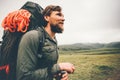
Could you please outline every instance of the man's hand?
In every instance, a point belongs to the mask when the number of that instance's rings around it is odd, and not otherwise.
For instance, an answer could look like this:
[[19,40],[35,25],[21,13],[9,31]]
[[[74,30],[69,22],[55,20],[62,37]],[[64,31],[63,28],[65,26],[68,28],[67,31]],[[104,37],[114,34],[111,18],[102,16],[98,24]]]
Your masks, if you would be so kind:
[[60,80],[68,80],[68,74],[65,70],[64,72],[66,72],[62,75]]
[[59,63],[60,69],[62,71],[66,71],[68,73],[73,73],[75,69],[74,65],[70,63],[66,62],[68,63]]

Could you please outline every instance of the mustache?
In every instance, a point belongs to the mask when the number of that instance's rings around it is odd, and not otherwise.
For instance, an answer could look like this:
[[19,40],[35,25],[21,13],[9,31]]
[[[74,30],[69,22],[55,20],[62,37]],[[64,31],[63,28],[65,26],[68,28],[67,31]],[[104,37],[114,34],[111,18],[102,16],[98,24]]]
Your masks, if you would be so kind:
[[59,24],[64,24],[64,22],[59,22]]

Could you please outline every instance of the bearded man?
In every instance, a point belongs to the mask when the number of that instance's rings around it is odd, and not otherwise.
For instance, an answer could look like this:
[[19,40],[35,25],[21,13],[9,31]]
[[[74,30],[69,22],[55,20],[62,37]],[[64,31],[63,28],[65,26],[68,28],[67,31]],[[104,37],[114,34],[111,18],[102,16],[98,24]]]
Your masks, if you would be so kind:
[[[61,75],[59,74],[61,71],[65,71],[65,73],[61,76],[61,80],[68,80],[68,75],[69,73],[73,73],[75,69],[74,65],[68,62],[58,63],[57,63],[59,56],[58,52],[57,41],[55,37],[55,34],[58,33],[62,33],[64,29],[63,24],[64,26],[64,20],[65,22],[64,16],[62,12],[62,10],[60,6],[52,5],[48,5],[43,11],[43,17],[45,21],[43,27],[39,27],[39,30],[34,30],[30,31],[23,35],[23,36],[20,42],[18,50],[17,65],[17,80],[52,80],[57,77]],[[43,44],[40,44],[40,42],[43,38],[44,39]],[[41,46],[43,47],[40,47]]]

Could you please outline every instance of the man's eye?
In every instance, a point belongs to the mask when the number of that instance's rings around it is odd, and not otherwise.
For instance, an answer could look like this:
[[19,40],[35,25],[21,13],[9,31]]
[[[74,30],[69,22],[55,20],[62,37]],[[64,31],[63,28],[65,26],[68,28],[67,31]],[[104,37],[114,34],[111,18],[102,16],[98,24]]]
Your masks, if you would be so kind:
[[61,16],[61,14],[59,13],[56,15]]

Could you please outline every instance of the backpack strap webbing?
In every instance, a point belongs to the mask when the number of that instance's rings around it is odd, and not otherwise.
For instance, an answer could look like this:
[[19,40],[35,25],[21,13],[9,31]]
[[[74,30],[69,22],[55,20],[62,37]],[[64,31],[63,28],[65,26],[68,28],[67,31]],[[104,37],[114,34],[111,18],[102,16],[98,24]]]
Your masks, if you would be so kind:
[[46,37],[45,36],[45,32],[43,28],[44,27],[38,27],[37,31],[38,31],[39,38],[39,42],[38,53],[39,54],[42,56],[42,52],[41,54],[42,51],[42,47],[44,46],[45,39]]

